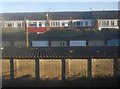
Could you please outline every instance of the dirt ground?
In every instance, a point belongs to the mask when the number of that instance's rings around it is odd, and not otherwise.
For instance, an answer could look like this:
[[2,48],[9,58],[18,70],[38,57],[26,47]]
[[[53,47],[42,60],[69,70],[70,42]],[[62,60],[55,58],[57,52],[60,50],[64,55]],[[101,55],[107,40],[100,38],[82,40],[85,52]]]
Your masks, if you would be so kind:
[[[43,59],[39,61],[40,63],[40,78],[43,79],[56,79],[60,80],[61,78],[62,69],[61,60],[58,59],[54,60],[47,60],[49,59],[43,60]],[[80,77],[87,77],[87,69],[88,71],[87,64],[87,59],[80,59],[82,60],[74,59],[66,59],[66,78],[71,78],[75,77],[73,78]],[[14,64],[14,70],[15,78],[20,78],[22,77],[26,79],[26,78],[29,79],[34,79],[35,77],[35,61],[31,59],[31,60],[25,59],[27,60],[23,59],[19,60],[15,59]],[[92,62],[92,77],[101,76],[113,76],[113,60],[111,59],[93,59]],[[5,59],[2,62],[2,78],[5,79],[10,79],[10,67],[9,67],[10,65],[9,60]],[[119,72],[120,70],[120,58],[119,61],[118,66]]]

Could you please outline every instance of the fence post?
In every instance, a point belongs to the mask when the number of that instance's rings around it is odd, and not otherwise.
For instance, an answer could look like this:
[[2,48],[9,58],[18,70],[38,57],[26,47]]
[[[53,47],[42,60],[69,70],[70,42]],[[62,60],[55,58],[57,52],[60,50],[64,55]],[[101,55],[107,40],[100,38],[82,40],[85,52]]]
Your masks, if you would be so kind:
[[48,44],[50,48],[51,46],[51,40],[48,40]]
[[113,71],[114,77],[118,77],[118,71],[117,73],[118,69],[118,60],[119,59],[115,58],[113,60]]
[[14,79],[14,59],[12,58],[10,58],[10,79]]
[[90,58],[88,58],[88,78],[91,78],[92,76],[92,59]]
[[40,79],[39,70],[39,59],[37,59],[39,58],[35,59],[35,72],[36,80],[39,80]]
[[65,70],[65,59],[63,58],[61,59],[62,63],[62,80],[65,80],[66,75],[65,72],[66,68]]

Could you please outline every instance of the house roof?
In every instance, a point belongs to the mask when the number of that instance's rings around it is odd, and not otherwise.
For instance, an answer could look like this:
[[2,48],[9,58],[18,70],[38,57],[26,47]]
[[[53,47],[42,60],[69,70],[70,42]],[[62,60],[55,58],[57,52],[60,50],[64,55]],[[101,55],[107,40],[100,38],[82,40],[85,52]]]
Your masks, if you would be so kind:
[[14,20],[12,21],[17,20],[24,20],[25,18],[29,20],[45,20],[46,18],[45,13],[36,13],[32,12],[34,13],[26,12],[28,13],[5,13],[4,15],[4,19],[7,20]]
[[[82,11],[76,12],[72,11],[70,12],[50,12],[48,13],[50,18],[50,19],[55,20],[66,20],[70,19],[70,17],[73,19],[117,19],[118,17],[118,11]],[[24,18],[28,19],[29,20],[44,20],[48,19],[46,17],[47,12],[24,12],[24,13],[22,12],[20,13],[4,13],[3,16],[4,14],[4,19],[7,20],[24,20]]]
[[27,47],[29,48],[24,47],[18,48],[20,47],[7,47],[3,49],[2,50],[2,58],[5,59],[11,58],[18,59],[37,59],[35,58],[44,59],[52,59],[71,58],[73,59],[78,58],[91,58],[89,57],[94,58],[120,58],[119,52],[118,51],[118,47],[112,46],[103,46],[89,47],[85,46],[87,47],[38,47],[40,48],[36,47],[29,47],[31,48]]
[[68,36],[70,35],[66,36],[59,36],[55,35],[51,36],[40,35],[35,33],[31,33],[29,36],[29,38],[31,41],[36,40],[51,40],[49,41],[55,40],[53,41],[58,40],[56,41],[61,40],[103,40],[108,39],[106,36],[98,34],[88,34],[90,35],[86,34],[82,35],[78,35]]
[[92,14],[94,18],[99,19],[118,19],[118,15],[119,17],[118,11],[92,11]]

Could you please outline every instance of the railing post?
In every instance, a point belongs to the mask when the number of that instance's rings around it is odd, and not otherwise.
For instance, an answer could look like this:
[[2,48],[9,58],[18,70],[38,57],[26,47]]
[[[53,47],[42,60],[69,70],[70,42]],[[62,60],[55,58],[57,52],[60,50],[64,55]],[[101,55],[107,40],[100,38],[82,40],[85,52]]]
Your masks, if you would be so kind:
[[65,69],[66,71],[65,66],[65,59],[63,58],[61,59],[62,63],[62,80],[65,80],[66,76]]
[[88,78],[91,78],[92,76],[92,59],[90,58],[88,58]]
[[14,59],[12,58],[10,58],[10,79],[14,79]]
[[118,77],[118,71],[117,73],[118,69],[118,60],[119,59],[115,58],[113,60],[113,71],[114,77]]
[[35,59],[35,74],[36,80],[39,80],[40,79],[39,70],[39,59],[37,59],[39,58]]

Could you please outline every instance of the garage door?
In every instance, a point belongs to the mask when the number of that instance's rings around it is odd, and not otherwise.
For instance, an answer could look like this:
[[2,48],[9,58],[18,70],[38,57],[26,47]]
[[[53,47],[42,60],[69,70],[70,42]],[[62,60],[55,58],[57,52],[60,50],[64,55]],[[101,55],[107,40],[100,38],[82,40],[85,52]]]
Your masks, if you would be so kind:
[[70,41],[70,46],[86,46],[86,41]]
[[104,46],[105,44],[106,43],[102,40],[90,40],[88,43],[89,46]]
[[48,46],[48,41],[32,41],[32,46],[35,47],[44,47]]

